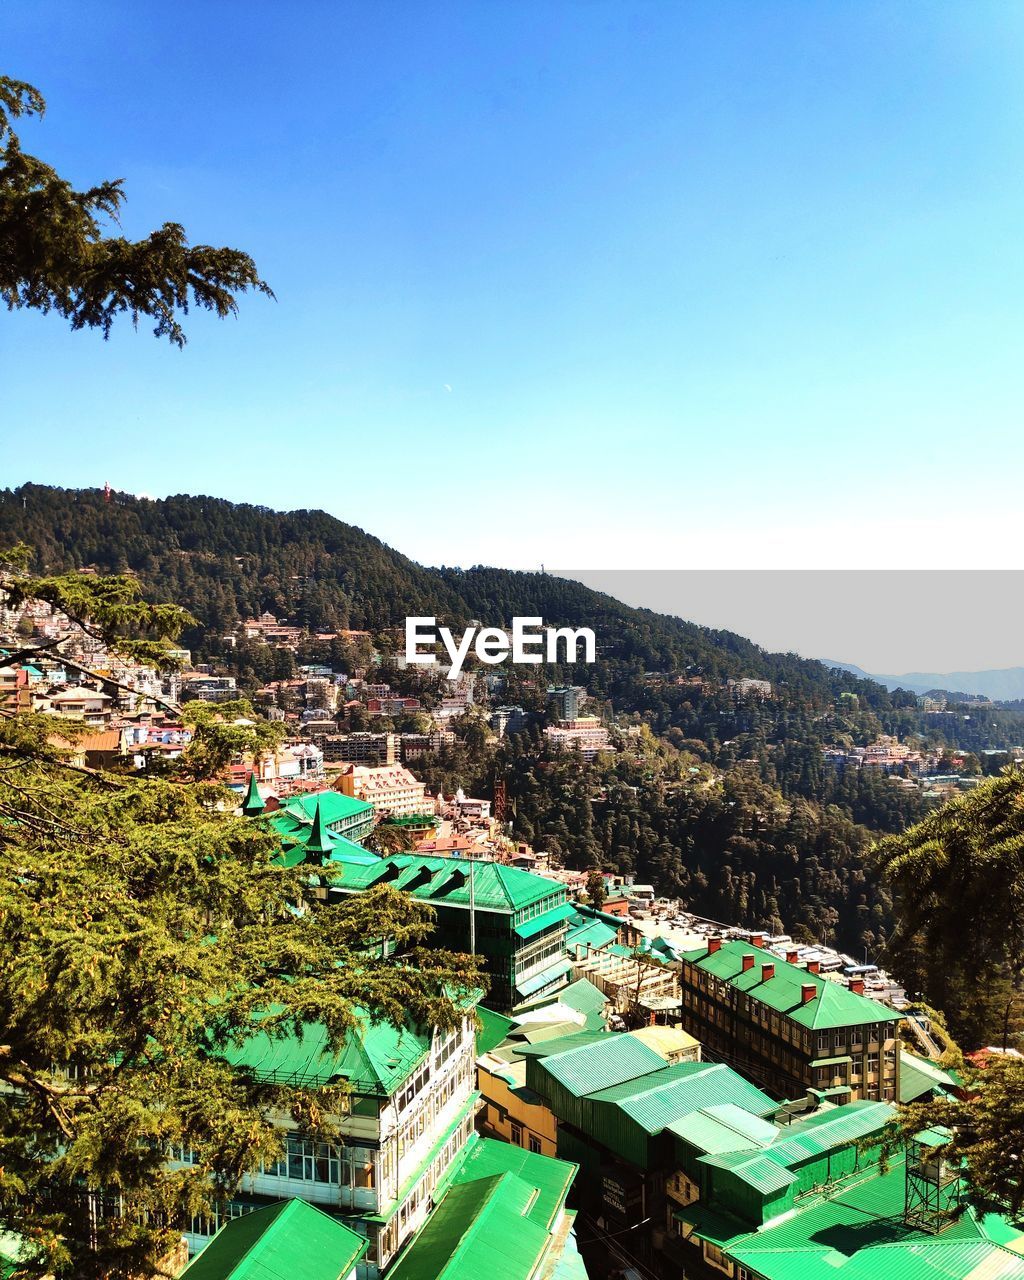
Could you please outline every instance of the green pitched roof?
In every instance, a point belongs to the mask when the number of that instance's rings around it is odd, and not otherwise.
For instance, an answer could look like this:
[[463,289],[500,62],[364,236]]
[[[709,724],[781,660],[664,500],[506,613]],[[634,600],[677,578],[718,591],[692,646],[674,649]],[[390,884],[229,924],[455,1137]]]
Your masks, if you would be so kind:
[[[642,1042],[626,1035],[609,1034],[591,1043],[574,1044],[563,1051],[543,1056],[541,1069],[573,1096],[579,1098],[665,1068],[664,1058]],[[531,1046],[531,1050],[543,1049],[543,1044]],[[524,1048],[524,1056],[539,1056],[535,1053],[528,1055]],[[575,1036],[566,1039],[576,1040]]]
[[468,1280],[479,1277],[489,1280],[530,1280],[549,1245],[549,1233],[524,1215],[532,1189],[515,1175],[506,1173],[451,1187],[410,1246],[390,1272],[391,1280]]
[[423,1228],[389,1274],[389,1280],[530,1280],[548,1249],[577,1165],[526,1151],[518,1147],[488,1138],[473,1141],[449,1188]]
[[730,1068],[721,1063],[685,1062],[666,1067],[661,1058],[661,1069],[639,1078],[589,1092],[590,1101],[596,1105],[604,1103],[614,1105],[652,1136],[659,1133],[683,1116],[695,1110],[729,1103],[756,1116],[765,1116],[775,1112],[779,1105]]
[[344,820],[371,814],[374,807],[369,803],[329,789],[320,792],[306,793],[291,797],[283,807],[283,811],[291,814],[303,822],[312,822],[317,807],[321,808],[323,822],[329,826]]
[[[818,1200],[757,1231],[721,1241],[730,1258],[767,1280],[818,1280],[825,1275],[843,1280],[1001,1280],[1024,1280],[1024,1261],[1019,1252],[1024,1236],[1002,1219],[978,1218],[971,1209],[936,1235],[909,1228],[903,1220],[905,1201],[905,1170],[901,1163],[884,1175],[866,1177],[840,1195]],[[1013,1241],[1014,1250],[1002,1246]]]
[[506,1017],[483,1006],[478,1006],[476,1012],[481,1024],[480,1030],[476,1033],[476,1049],[478,1056],[487,1053],[505,1040],[514,1025],[513,1020]]
[[253,816],[265,811],[266,805],[259,792],[255,772],[250,772],[247,789],[242,802],[242,813],[247,816]]
[[607,998],[589,979],[581,978],[558,991],[525,1003],[520,1011],[543,1008],[556,1002],[584,1015],[586,1030],[603,1030],[606,1024],[604,1014]]
[[439,904],[469,909],[470,901],[470,876],[476,909],[511,914],[545,897],[567,893],[566,888],[556,882],[516,868],[493,862],[442,857],[398,854],[368,867],[346,866],[337,884],[338,888],[348,891],[362,891],[380,882],[411,893],[414,897]]
[[226,1224],[182,1273],[190,1280],[344,1280],[368,1247],[368,1241],[342,1223],[303,1200],[292,1199],[255,1210]]
[[334,839],[326,830],[322,816],[321,806],[318,801],[315,809],[311,831],[303,846],[307,860],[324,861],[332,856],[334,849]]
[[[793,1021],[810,1029],[825,1029],[901,1020],[903,1015],[872,999],[855,993],[840,983],[779,959],[774,954],[757,948],[747,941],[723,941],[717,952],[711,953],[705,948],[682,953],[684,959],[710,975],[726,982],[772,1009],[785,1014]],[[762,982],[762,964],[774,964],[774,976]],[[802,989],[803,985],[813,985],[816,993],[809,1001],[803,1002]],[[756,960],[752,968],[743,971],[742,960],[745,954],[755,954]]]
[[510,1172],[521,1178],[534,1189],[527,1216],[533,1221],[550,1230],[554,1225],[563,1206],[577,1169],[577,1165],[564,1160],[531,1152],[518,1146],[494,1139],[482,1138],[470,1148],[454,1181],[459,1183],[490,1176],[496,1173]]
[[957,1088],[957,1081],[947,1072],[928,1059],[920,1057],[905,1050],[901,1050],[900,1057],[899,1087],[901,1103],[909,1103],[931,1092],[943,1094]]
[[249,1067],[260,1079],[318,1088],[333,1081],[347,1080],[355,1092],[379,1097],[392,1095],[431,1050],[430,1037],[407,1028],[397,1029],[387,1023],[372,1023],[364,1013],[362,1028],[349,1034],[340,1051],[329,1050],[326,1028],[319,1024],[307,1024],[299,1034],[291,1033],[279,1037],[258,1031],[241,1045],[219,1051],[222,1057],[233,1065]]
[[720,1154],[733,1151],[765,1148],[778,1137],[779,1130],[776,1125],[758,1116],[753,1115],[734,1103],[712,1104],[691,1112],[666,1126],[677,1138],[704,1154]]

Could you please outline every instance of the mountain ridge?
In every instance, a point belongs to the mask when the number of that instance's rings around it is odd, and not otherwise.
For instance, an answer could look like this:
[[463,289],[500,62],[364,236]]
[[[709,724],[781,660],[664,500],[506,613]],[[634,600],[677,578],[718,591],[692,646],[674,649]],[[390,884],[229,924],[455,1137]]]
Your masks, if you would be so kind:
[[1024,698],[1024,666],[940,673],[910,672],[901,675],[871,673],[856,665],[829,659],[819,659],[824,666],[845,671],[858,677],[882,684],[891,691],[900,688],[919,694],[946,693],[982,696],[1001,702],[1015,701]]

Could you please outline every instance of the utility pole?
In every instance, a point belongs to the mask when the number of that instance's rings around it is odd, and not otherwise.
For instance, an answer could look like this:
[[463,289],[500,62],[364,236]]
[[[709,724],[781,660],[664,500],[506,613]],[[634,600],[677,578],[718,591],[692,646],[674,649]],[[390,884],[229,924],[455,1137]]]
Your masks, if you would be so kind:
[[475,909],[475,866],[473,860],[470,861],[469,885],[470,942],[470,954],[475,957],[476,952]]

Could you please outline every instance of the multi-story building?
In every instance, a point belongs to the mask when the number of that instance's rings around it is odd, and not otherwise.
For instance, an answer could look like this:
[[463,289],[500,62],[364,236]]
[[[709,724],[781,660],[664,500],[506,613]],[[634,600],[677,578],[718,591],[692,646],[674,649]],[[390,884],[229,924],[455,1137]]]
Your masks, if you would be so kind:
[[478,954],[490,979],[488,1005],[503,1012],[567,985],[572,965],[565,955],[566,923],[575,913],[564,885],[503,864],[481,860],[400,854],[365,865],[346,866],[345,877],[328,889],[332,897],[362,892],[379,883],[387,883],[431,905],[435,911],[435,939],[440,947]]
[[396,818],[433,812],[433,801],[427,801],[424,784],[402,765],[366,766],[351,764],[338,774],[337,787],[344,794],[372,804],[377,815]]
[[180,677],[180,697],[181,701],[196,700],[219,703],[229,701],[238,697],[236,678],[232,676],[218,676],[200,673],[186,673]]
[[564,686],[560,687],[549,687],[547,691],[548,702],[556,718],[561,721],[575,720],[578,716],[586,697],[586,692],[584,688],[575,686]]
[[325,761],[351,763],[374,767],[395,764],[398,758],[398,736],[392,733],[353,732],[348,734],[334,734],[317,739],[324,752]]
[[330,834],[352,842],[359,842],[373,829],[374,813],[372,806],[367,803],[331,790],[304,793],[292,796],[272,810],[261,796],[254,777],[250,775],[247,791],[241,806],[244,815],[254,817],[268,814],[268,820],[287,848],[306,844],[311,834],[317,814],[322,825]]
[[556,725],[545,728],[544,733],[551,745],[566,750],[578,750],[585,760],[591,760],[600,752],[609,749],[610,745],[608,733],[598,717],[587,716],[575,718]]
[[770,681],[751,678],[727,679],[727,687],[733,698],[738,699],[752,696],[764,699],[772,697],[772,685]]
[[112,698],[101,691],[87,686],[74,686],[49,695],[47,699],[48,709],[51,713],[66,719],[80,719],[93,726],[103,726],[110,719]]
[[598,1034],[584,1032],[521,1047],[526,1063],[526,1086],[557,1118],[557,1150],[560,1157],[580,1164],[577,1190],[583,1209],[614,1224],[612,1231],[636,1230],[629,1252],[650,1265],[651,1232],[641,1230],[647,1223],[662,1222],[666,1204],[666,1182],[675,1169],[673,1126],[694,1113],[709,1113],[709,1121],[719,1115],[726,1127],[734,1116],[769,1117],[779,1105],[733,1070],[721,1063],[682,1061],[670,1066],[663,1055],[631,1034]]
[[756,934],[748,941],[726,941],[712,936],[704,949],[681,954],[682,1018],[685,1026],[710,1050],[741,1069],[778,1096],[791,1098],[809,1091],[832,1098],[895,1101],[899,1096],[898,1012],[863,995],[863,978],[852,979],[849,986],[820,974],[817,960],[798,967],[794,949],[785,962],[763,948],[764,937]]
[[520,732],[529,725],[529,716],[525,709],[519,706],[500,706],[495,709],[489,718],[490,727],[499,737]]
[[447,730],[434,730],[426,734],[408,733],[400,734],[400,750],[403,763],[408,763],[422,758],[423,756],[436,753],[444,749],[454,747],[457,739],[454,732]]
[[923,1279],[940,1275],[947,1280],[1024,1280],[1024,1231],[999,1214],[971,1210],[962,1171],[941,1152],[949,1133],[926,1129],[883,1166],[879,1160],[881,1130],[896,1113],[884,1103],[860,1102],[824,1109],[784,1127],[763,1126],[753,1117],[733,1117],[726,1128],[696,1114],[676,1129],[679,1170],[669,1182],[668,1231],[663,1255],[674,1266],[670,1274],[702,1280],[808,1280],[840,1274],[847,1280]]
[[[269,1083],[316,1089],[343,1082],[349,1091],[346,1114],[335,1119],[344,1141],[338,1145],[301,1136],[291,1117],[283,1112],[274,1117],[285,1137],[281,1159],[246,1177],[233,1200],[212,1218],[193,1219],[186,1232],[191,1250],[200,1249],[223,1222],[276,1200],[298,1197],[341,1217],[370,1243],[356,1270],[359,1280],[375,1280],[427,1219],[438,1188],[473,1134],[475,1103],[475,1029],[471,1007],[459,1026],[450,1032],[399,1029],[366,1019],[361,1030],[351,1034],[339,1053],[329,1050],[326,1029],[315,1024],[284,1038],[260,1034],[223,1055],[233,1065],[244,1066]],[[178,1151],[178,1163],[189,1164],[192,1153]]]

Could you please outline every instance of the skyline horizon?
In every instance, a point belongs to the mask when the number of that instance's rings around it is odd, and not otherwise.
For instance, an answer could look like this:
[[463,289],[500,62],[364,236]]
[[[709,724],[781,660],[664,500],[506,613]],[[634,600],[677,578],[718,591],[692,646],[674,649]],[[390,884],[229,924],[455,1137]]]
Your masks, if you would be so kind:
[[[487,566],[517,572],[544,572],[576,580],[631,606],[645,608],[714,630],[733,632],[771,652],[790,653],[813,660],[856,666],[870,675],[894,676],[927,673],[995,672],[1024,669],[1024,656],[1018,643],[1024,612],[1015,602],[1024,597],[1024,570],[790,569],[569,569],[549,564],[496,564],[474,556],[460,562],[427,560],[415,546],[397,545],[378,533],[325,508],[291,508],[323,512],[379,541],[391,550],[426,568]],[[967,594],[974,606],[970,615],[960,614],[959,630],[952,633],[946,624],[946,600]],[[142,501],[164,501],[175,494],[132,493],[112,485],[110,493]],[[191,493],[186,495],[233,503],[222,495]],[[246,502],[236,505],[265,506],[282,515],[288,511],[266,504]],[[22,483],[75,490],[75,486],[51,485],[37,480]],[[880,611],[889,624],[880,630],[874,621]],[[83,487],[94,493],[103,492],[104,485]]]

